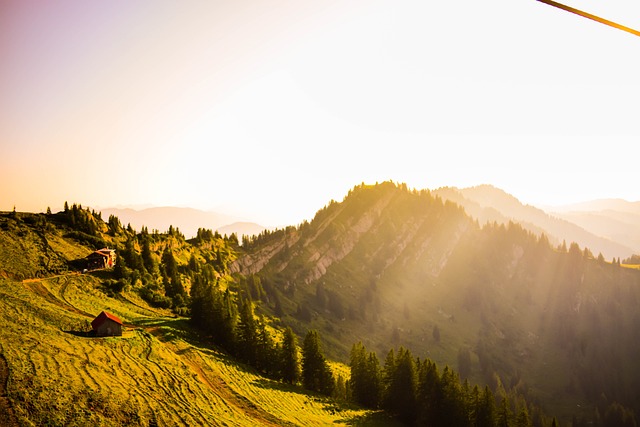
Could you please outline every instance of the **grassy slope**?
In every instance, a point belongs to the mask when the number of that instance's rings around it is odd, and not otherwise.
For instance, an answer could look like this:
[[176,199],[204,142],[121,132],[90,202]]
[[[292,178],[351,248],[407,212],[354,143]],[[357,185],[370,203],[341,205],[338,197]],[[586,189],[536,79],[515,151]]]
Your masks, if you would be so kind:
[[[21,282],[5,280],[0,282],[0,348],[8,367],[7,395],[14,417],[23,425],[148,425],[153,420],[162,425],[324,425],[336,423],[376,424],[388,421],[378,414],[338,405],[330,400],[263,378],[214,349],[203,344],[190,332],[185,319],[173,318],[146,307],[132,296],[118,299],[109,298],[101,292],[99,280],[93,276],[73,274],[46,279]],[[91,319],[87,314],[95,314],[106,308],[121,317],[128,326],[123,338],[86,338],[80,333]]]

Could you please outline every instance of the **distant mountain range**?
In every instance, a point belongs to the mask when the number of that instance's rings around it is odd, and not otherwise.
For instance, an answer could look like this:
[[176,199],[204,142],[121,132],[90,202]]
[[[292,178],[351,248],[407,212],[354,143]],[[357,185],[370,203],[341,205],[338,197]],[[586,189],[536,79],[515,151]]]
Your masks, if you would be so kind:
[[204,228],[216,231],[223,235],[235,233],[239,236],[258,234],[267,228],[253,222],[244,222],[239,218],[229,215],[190,208],[174,207],[154,207],[140,210],[125,208],[108,208],[100,209],[102,216],[106,221],[111,214],[117,216],[123,225],[131,224],[133,228],[139,231],[145,225],[149,231],[156,230],[164,232],[171,226],[176,227],[188,238],[194,237],[197,233],[198,228]]
[[553,244],[577,242],[581,247],[587,247],[597,256],[599,252],[608,259],[615,257],[625,258],[640,251],[640,202],[633,203],[620,200],[599,200],[561,208],[546,208],[547,211],[528,205],[522,204],[517,198],[491,185],[483,185],[461,189],[450,187],[441,188],[432,192],[445,200],[449,200],[463,206],[467,213],[482,224],[489,222],[506,223],[510,221],[518,223],[529,230],[538,234],[544,232]]
[[552,214],[575,224],[596,235],[604,237],[630,247],[636,254],[640,253],[640,202],[630,202],[619,199],[604,199],[572,205],[563,206],[549,209]]
[[[506,224],[510,221],[518,223],[527,229],[537,234],[545,233],[553,244],[558,245],[565,241],[569,245],[572,241],[590,249],[596,257],[600,252],[609,260],[614,257],[623,259],[640,252],[640,202],[630,202],[619,199],[609,199],[597,200],[571,205],[539,208],[521,203],[517,198],[489,184],[466,188],[444,187],[432,191],[433,194],[462,206],[469,215],[480,223],[494,222]],[[195,236],[199,227],[218,231],[221,235],[236,233],[237,237],[256,235],[267,229],[272,229],[256,223],[244,221],[240,218],[225,214],[189,208],[175,207],[154,207],[139,210],[127,208],[106,208],[101,210],[104,220],[110,215],[116,215],[124,225],[129,224],[138,231],[144,225],[150,230],[167,231],[170,225],[178,228],[188,238]]]

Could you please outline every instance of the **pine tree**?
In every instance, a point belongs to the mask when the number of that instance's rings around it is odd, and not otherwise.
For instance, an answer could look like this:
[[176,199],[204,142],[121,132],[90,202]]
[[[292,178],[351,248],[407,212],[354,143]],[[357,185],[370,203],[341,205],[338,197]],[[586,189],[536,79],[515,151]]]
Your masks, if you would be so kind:
[[365,405],[366,397],[366,350],[360,341],[359,343],[353,345],[351,350],[350,357],[351,383],[352,395],[355,402],[360,404]]
[[521,407],[516,420],[516,426],[519,427],[531,427],[531,421],[527,407],[524,403]]
[[297,346],[297,338],[293,331],[289,326],[284,330],[283,341],[281,351],[281,363],[282,369],[281,374],[282,380],[290,384],[296,384],[300,379],[301,373],[299,353]]
[[333,378],[329,367],[324,357],[321,346],[320,339],[318,332],[314,330],[310,330],[307,334],[303,343],[302,366],[302,378],[303,386],[309,390],[315,391],[327,395],[331,395],[333,388]]
[[476,426],[481,427],[493,427],[496,421],[495,416],[495,400],[493,394],[487,385],[485,388],[481,396],[480,400],[479,405],[476,410]]
[[157,264],[152,253],[150,246],[150,238],[148,233],[143,232],[146,230],[143,230],[142,237],[142,248],[141,255],[144,267],[150,274],[155,274],[157,271]]
[[497,417],[497,427],[511,427],[511,412],[508,400],[505,395],[501,400],[500,406],[498,410]]
[[351,371],[351,375],[350,386],[353,400],[362,405],[371,408],[378,408],[381,397],[381,373],[379,361],[375,352],[367,353],[366,349],[360,342],[352,347],[350,363]]
[[256,368],[265,374],[271,376],[276,374],[279,370],[280,361],[278,356],[280,353],[280,349],[276,348],[274,341],[266,326],[263,315],[262,317],[261,315],[256,323],[256,341],[255,345],[256,359]]
[[410,424],[415,420],[416,414],[417,379],[415,362],[410,351],[400,348],[395,363],[395,371],[391,376],[391,382],[386,392],[385,409],[396,416],[405,423]]
[[435,324],[432,331],[432,335],[436,343],[439,343],[441,338],[440,330],[438,326],[436,325]]
[[440,378],[442,393],[442,410],[447,416],[449,425],[454,426],[465,426],[469,423],[465,399],[466,397],[461,387],[458,375],[446,365]]
[[257,332],[256,325],[252,303],[250,299],[244,299],[240,305],[240,315],[236,333],[238,354],[242,360],[251,365],[256,367],[257,357],[256,345],[257,343]]

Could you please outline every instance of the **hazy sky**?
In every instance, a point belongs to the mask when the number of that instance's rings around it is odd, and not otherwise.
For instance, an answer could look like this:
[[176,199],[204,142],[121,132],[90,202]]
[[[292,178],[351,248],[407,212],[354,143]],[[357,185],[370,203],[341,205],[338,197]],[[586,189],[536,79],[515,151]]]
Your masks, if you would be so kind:
[[[125,205],[170,205],[230,211],[267,225],[295,224],[311,216],[331,199],[339,200],[355,185],[391,179],[419,189],[492,183],[527,203],[558,204],[611,196],[640,201],[640,107],[640,38],[531,0],[385,1],[162,1],[58,1],[0,0],[0,210],[61,210],[64,200],[94,207]],[[572,0],[570,4],[640,30],[640,11],[637,0]]]

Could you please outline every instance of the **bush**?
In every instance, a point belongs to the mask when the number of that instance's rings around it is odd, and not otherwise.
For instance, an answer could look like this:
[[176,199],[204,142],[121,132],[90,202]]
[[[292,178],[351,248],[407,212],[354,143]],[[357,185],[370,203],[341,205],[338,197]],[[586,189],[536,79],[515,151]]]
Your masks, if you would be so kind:
[[162,308],[170,308],[174,305],[172,299],[166,296],[161,294],[154,291],[148,287],[140,289],[140,296],[151,305],[155,307]]

